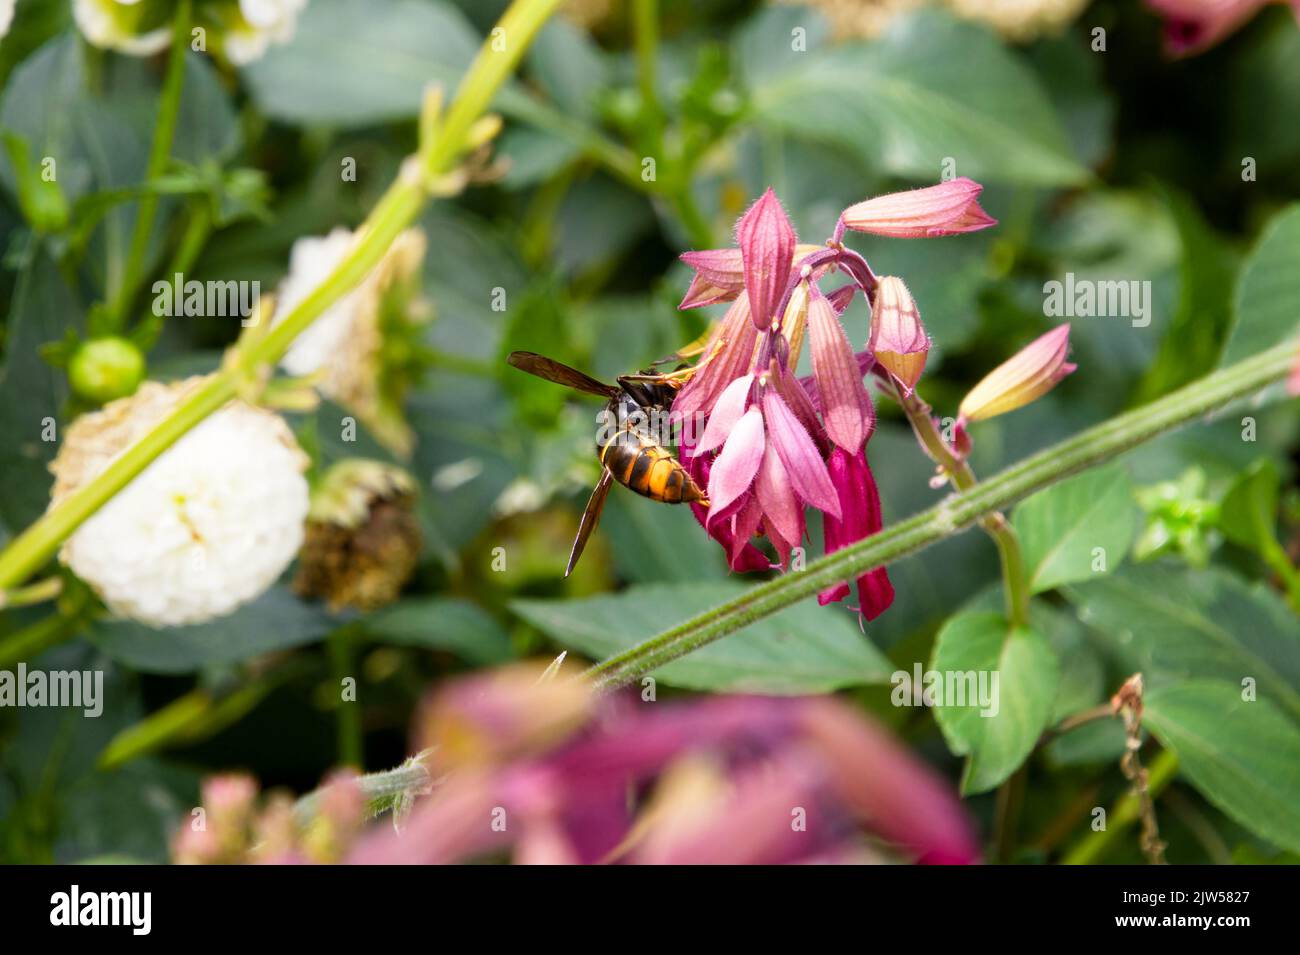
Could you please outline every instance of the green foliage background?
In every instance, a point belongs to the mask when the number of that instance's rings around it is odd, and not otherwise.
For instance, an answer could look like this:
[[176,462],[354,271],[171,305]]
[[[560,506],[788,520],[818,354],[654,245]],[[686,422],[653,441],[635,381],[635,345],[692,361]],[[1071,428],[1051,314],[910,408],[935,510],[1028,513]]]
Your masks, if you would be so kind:
[[[342,630],[358,645],[367,769],[400,763],[413,706],[429,685],[466,670],[563,650],[598,660],[730,596],[741,586],[687,513],[616,492],[578,574],[561,577],[570,539],[598,467],[588,447],[595,408],[505,367],[508,351],[534,348],[609,379],[669,353],[702,331],[704,316],[674,309],[688,278],[679,251],[728,242],[731,222],[764,187],[773,185],[806,241],[821,241],[845,205],[877,193],[938,180],[945,160],[987,186],[982,202],[1001,225],[981,234],[922,242],[852,239],[878,272],[905,278],[935,343],[921,391],[942,415],[990,368],[1054,322],[1042,314],[1043,283],[1060,278],[1151,281],[1154,320],[1144,329],[1116,317],[1073,322],[1075,375],[1029,409],[976,427],[973,465],[980,475],[1291,335],[1300,316],[1300,31],[1286,10],[1272,8],[1223,45],[1187,62],[1161,58],[1156,19],[1133,3],[1096,2],[1061,36],[1013,46],[986,28],[928,10],[898,21],[877,41],[836,43],[816,10],[740,2],[665,2],[654,78],[658,117],[643,100],[627,15],[616,10],[592,32],[554,19],[494,106],[507,119],[497,152],[510,163],[500,180],[429,208],[423,289],[438,311],[426,334],[433,367],[409,402],[426,545],[417,575],[398,604],[365,617],[331,615],[280,586],[225,619],[167,633],[80,612],[71,638],[39,658],[43,668],[107,667],[109,707],[98,721],[57,710],[0,710],[0,859],[166,858],[166,837],[194,803],[202,774],[237,767],[302,793],[336,762],[335,687],[325,640]],[[1283,585],[1300,547],[1296,402],[1276,395],[1171,435],[1023,502],[1012,517],[1024,540],[1035,595],[1033,626],[1008,634],[1000,622],[995,548],[971,531],[890,567],[898,599],[863,635],[844,609],[797,606],[666,667],[656,676],[673,691],[845,692],[950,775],[989,832],[996,788],[1015,775],[1024,805],[1010,860],[1057,861],[1092,838],[1087,810],[1120,797],[1122,734],[1106,721],[1037,744],[1054,722],[1102,702],[1137,668],[1150,689],[1148,730],[1181,766],[1159,804],[1171,862],[1295,861],[1300,845],[1300,624]],[[503,4],[438,0],[311,0],[292,43],[239,71],[190,56],[169,184],[148,259],[157,272],[200,209],[214,224],[188,277],[278,282],[294,239],[358,223],[413,148],[421,91],[431,79],[453,88]],[[57,155],[69,226],[42,234],[23,215],[11,162],[0,158],[0,545],[46,509],[54,445],[37,440],[43,417],[66,424],[78,409],[47,346],[87,335],[88,309],[123,263],[148,149],[160,83],[160,64],[101,53],[80,40],[62,3],[20,0],[14,29],[0,44],[0,126],[37,156]],[[890,706],[889,674],[915,665],[1002,671],[1001,715]],[[884,400],[870,450],[889,524],[934,502],[929,466],[894,407]],[[148,356],[153,378],[213,369],[238,328],[220,319],[169,320]],[[379,447],[338,441],[340,409],[327,405],[292,422],[322,463]],[[206,702],[187,724],[153,737],[168,704],[196,692]],[[0,611],[0,638],[40,622],[49,608]],[[1107,841],[1104,861],[1139,861],[1136,836]],[[506,491],[537,506],[504,514]],[[504,574],[489,570],[495,546],[510,554]],[[642,156],[656,156],[656,181],[642,180]],[[807,51],[791,51],[793,28],[806,29]],[[1242,702],[1241,679],[1254,680],[1258,701]],[[1090,48],[1095,26],[1106,28],[1106,52]],[[340,179],[344,158],[356,159],[356,182]]]

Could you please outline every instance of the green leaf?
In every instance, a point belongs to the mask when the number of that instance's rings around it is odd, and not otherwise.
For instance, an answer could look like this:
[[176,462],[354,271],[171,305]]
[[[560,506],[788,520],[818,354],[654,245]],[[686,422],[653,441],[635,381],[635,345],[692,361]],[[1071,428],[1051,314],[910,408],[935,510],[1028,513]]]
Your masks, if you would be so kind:
[[239,662],[267,652],[305,645],[321,640],[340,623],[320,606],[302,601],[282,587],[275,587],[259,598],[228,615],[206,623],[159,630],[131,620],[101,620],[93,624],[88,634],[89,639],[113,659],[139,670],[158,673],[181,673],[194,671],[208,665]]
[[384,643],[449,651],[476,665],[489,666],[506,662],[513,657],[510,641],[503,629],[490,615],[472,603],[460,599],[440,597],[424,597],[403,600],[366,618],[364,628],[367,633]]
[[294,39],[287,45],[273,46],[263,58],[244,69],[243,74],[255,101],[272,118],[295,123],[315,123],[354,128],[413,117],[419,113],[423,91],[429,83],[439,83],[448,91],[454,90],[478,47],[478,37],[461,12],[449,4],[427,0],[315,0],[300,14]]
[[1165,687],[1146,693],[1144,722],[1161,743],[1178,757],[1181,770],[1205,797],[1245,827],[1283,848],[1300,852],[1300,802],[1295,798],[1300,789],[1300,728],[1267,699],[1243,700],[1241,688],[1231,683],[1200,680]]
[[1258,461],[1241,474],[1225,494],[1219,508],[1219,528],[1228,539],[1261,555],[1279,548],[1276,535],[1279,481],[1277,469],[1273,462],[1266,458]]
[[755,118],[761,125],[813,138],[838,142],[868,157],[884,171],[934,180],[949,159],[955,161],[957,172],[982,180],[1045,185],[1079,184],[1090,174],[1070,154],[1067,138],[1036,76],[986,30],[933,11],[897,19],[876,43],[844,45],[814,55],[800,53],[801,67],[763,76],[753,92]]
[[1084,580],[1112,571],[1125,557],[1136,530],[1136,509],[1128,476],[1122,467],[1114,466],[1087,472],[1038,492],[1019,505],[1013,515],[1013,524],[1021,539],[1031,590],[1038,593],[1066,583]]
[[1194,679],[1219,679],[1240,684],[1247,677],[1255,682],[1259,693],[1300,719],[1300,623],[1275,592],[1263,584],[1250,585],[1223,569],[1197,570],[1175,564],[1140,564],[1129,566],[1120,574],[1067,588],[1066,595],[1080,616],[1128,672],[1142,671],[1149,687],[1158,688]]
[[52,478],[47,468],[58,447],[57,441],[45,439],[59,436],[60,416],[69,393],[64,370],[53,367],[40,354],[42,345],[62,341],[71,330],[79,332],[84,328],[81,306],[44,250],[37,249],[18,279],[9,313],[4,361],[0,369],[0,520],[16,533],[40,516],[48,506]]
[[1235,321],[1220,365],[1230,364],[1295,336],[1300,324],[1300,272],[1295,266],[1300,257],[1300,203],[1289,207],[1271,221],[1244,266],[1235,295]]
[[[707,645],[654,671],[657,678],[670,685],[698,690],[790,694],[825,692],[847,686],[886,682],[894,667],[860,632],[851,615],[837,607],[821,607],[807,600],[754,623],[726,639]],[[619,593],[571,601],[515,600],[511,609],[562,645],[598,660],[619,652],[745,591],[744,587],[728,582],[710,584],[637,585]]]
[[[946,690],[937,695],[933,712],[953,753],[969,756],[962,781],[963,794],[990,790],[1011,775],[1031,752],[1050,719],[1060,672],[1054,650],[1042,635],[1029,627],[1012,628],[999,613],[959,613],[948,620],[937,636],[929,670],[962,692],[950,699]],[[989,694],[984,702],[970,698],[971,679],[977,689],[982,674]]]

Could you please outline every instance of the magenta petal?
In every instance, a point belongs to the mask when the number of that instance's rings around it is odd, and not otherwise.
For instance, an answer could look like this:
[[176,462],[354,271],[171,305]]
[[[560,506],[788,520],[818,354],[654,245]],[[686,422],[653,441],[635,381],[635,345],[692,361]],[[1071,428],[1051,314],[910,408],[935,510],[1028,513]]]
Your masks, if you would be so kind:
[[769,437],[775,447],[796,494],[807,503],[839,519],[840,504],[822,458],[808,433],[778,394],[769,388],[763,395],[763,414]]
[[725,388],[714,405],[703,434],[694,450],[698,453],[708,452],[724,444],[728,436],[746,410],[753,381],[753,374],[739,377]]
[[874,424],[874,415],[852,347],[831,303],[818,293],[810,300],[807,320],[813,368],[818,387],[825,430],[834,443],[850,453],[855,453],[863,447]]
[[764,417],[756,407],[746,412],[731,432],[721,452],[712,464],[708,487],[710,506],[708,523],[712,524],[728,507],[750,488],[760,466],[765,448]]
[[789,279],[796,243],[796,235],[774,192],[770,188],[750,207],[737,225],[736,236],[743,260],[745,285],[750,301],[753,322],[760,331],[769,327],[775,309]]
[[702,275],[696,274],[693,279],[678,308],[685,309],[701,307],[725,301],[730,301],[736,298],[741,289],[737,288],[733,289],[720,286],[711,282]]
[[[739,561],[733,558],[733,539],[728,521],[721,519],[709,525],[710,510],[695,501],[689,505],[694,518],[723,548],[728,555],[732,570],[744,572],[769,570],[768,558],[759,549],[750,544],[743,545]],[[712,463],[709,455],[693,455],[686,449],[679,449],[680,460],[699,487],[708,487]]]
[[[836,447],[827,466],[844,511],[842,521],[827,517],[824,521],[826,552],[830,553],[878,532],[883,527],[879,493],[864,452],[849,454]],[[884,567],[872,569],[858,578],[859,610],[867,620],[874,619],[893,602],[894,592]],[[823,592],[819,599],[823,604],[843,598],[849,591],[846,583]]]
[[733,248],[684,252],[679,258],[708,281],[718,286],[739,291],[744,288],[744,266],[740,248]]
[[710,413],[718,397],[729,384],[748,370],[753,355],[758,333],[751,321],[747,296],[743,293],[738,296],[720,322],[694,375],[680,391],[673,403],[673,420],[683,420],[694,413]]
[[728,562],[733,570],[739,569],[738,565],[743,561],[743,550],[756,534],[763,515],[762,508],[754,495],[749,495],[744,505],[735,515],[732,530],[734,538],[728,553]]
[[803,512],[784,467],[773,444],[769,443],[765,451],[763,461],[756,480],[755,491],[771,536],[771,530],[792,547],[802,539],[804,523]]

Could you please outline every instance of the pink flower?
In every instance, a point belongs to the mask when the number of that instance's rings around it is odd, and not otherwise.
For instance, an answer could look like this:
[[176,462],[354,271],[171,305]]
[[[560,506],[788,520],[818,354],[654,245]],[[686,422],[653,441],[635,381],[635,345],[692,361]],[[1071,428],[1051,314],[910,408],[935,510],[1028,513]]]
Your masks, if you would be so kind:
[[841,216],[847,228],[879,235],[902,238],[933,237],[976,231],[995,225],[997,220],[988,216],[977,203],[983,186],[967,178],[960,177],[934,186],[880,196],[850,206]]
[[1069,349],[1069,324],[1063,324],[1037,339],[985,376],[964,398],[959,409],[959,422],[969,422],[983,420],[1015,410],[1035,400],[1052,389],[1057,383],[1076,369],[1076,365],[1066,362]]
[[812,362],[826,433],[836,446],[854,454],[862,449],[874,428],[874,413],[855,354],[832,303],[814,288],[808,308],[807,320]]
[[[1178,57],[1195,55],[1217,44],[1254,17],[1260,9],[1272,2],[1287,2],[1287,0],[1147,0],[1147,6],[1164,16],[1164,44],[1167,54]],[[1293,2],[1293,8],[1300,17],[1300,3]]]
[[1300,396],[1300,356],[1298,356],[1288,379],[1287,386],[1288,393],[1292,396]]

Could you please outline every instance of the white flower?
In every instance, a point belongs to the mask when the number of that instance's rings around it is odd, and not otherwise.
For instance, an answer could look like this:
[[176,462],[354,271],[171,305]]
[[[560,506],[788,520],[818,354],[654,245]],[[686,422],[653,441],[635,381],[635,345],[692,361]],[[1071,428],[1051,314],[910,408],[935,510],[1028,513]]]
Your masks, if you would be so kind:
[[15,0],[0,0],[0,39],[7,34],[13,19]]
[[[427,246],[422,229],[415,228],[402,231],[378,264],[358,286],[332,304],[295,339],[279,363],[289,374],[297,376],[319,375],[318,389],[322,394],[353,411],[379,439],[401,455],[409,451],[412,438],[391,396],[384,395],[381,381],[391,370],[383,367],[381,354],[386,334],[400,334],[394,322],[385,323],[383,311],[390,290],[398,294],[415,280]],[[296,239],[290,253],[289,271],[277,289],[274,323],[282,320],[331,275],[353,247],[356,236],[346,228],[336,227],[327,236]],[[423,302],[406,302],[402,321],[417,322],[423,320]]]
[[[207,418],[166,451],[79,528],[62,547],[61,560],[96,590],[112,611],[154,626],[173,626],[203,622],[228,613],[266,591],[287,568],[301,545],[310,496],[304,472],[309,462],[282,418],[235,400]],[[170,385],[146,382],[137,393],[75,420],[51,468],[56,476],[53,505],[98,475],[113,459],[207,381],[198,377]]]
[[87,40],[98,47],[141,56],[155,53],[167,47],[172,36],[167,7],[156,0],[74,0],[73,12],[76,23]]
[[296,28],[297,17],[306,6],[307,0],[238,0],[238,15],[229,27],[224,38],[225,55],[236,65],[245,65],[261,58],[272,42],[282,44],[292,39]]
[[[330,361],[347,352],[359,303],[363,296],[364,282],[328,308],[294,340],[281,361],[281,366],[292,375],[308,375],[326,367]],[[353,233],[345,228],[336,226],[328,235],[321,237],[304,237],[295,241],[290,252],[289,272],[278,288],[276,311],[277,319],[287,315],[326,279],[349,252],[353,243]]]

